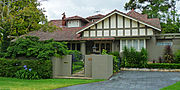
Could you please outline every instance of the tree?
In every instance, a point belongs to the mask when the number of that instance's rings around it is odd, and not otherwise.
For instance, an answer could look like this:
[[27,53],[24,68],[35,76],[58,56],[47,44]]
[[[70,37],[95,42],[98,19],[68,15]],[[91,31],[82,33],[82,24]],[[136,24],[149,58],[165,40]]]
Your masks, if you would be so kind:
[[147,14],[148,16],[148,18],[159,18],[161,22],[161,25],[163,33],[175,33],[179,32],[180,25],[179,24],[179,15],[177,13],[176,6],[176,2],[180,0],[130,0],[129,2],[125,4],[124,8],[127,10],[136,9],[140,10],[143,14]]
[[170,6],[170,3],[169,5],[168,0],[130,0],[129,2],[125,4],[124,8],[127,10],[137,9],[141,11],[143,14],[147,14],[149,18],[159,18],[161,17],[161,13],[163,13],[167,11]]
[[[39,0],[0,0],[0,32],[2,36],[1,39],[1,51],[5,52],[10,43],[10,39],[11,40],[13,36],[19,36],[27,33],[31,31],[38,30],[47,25],[47,20],[44,14],[43,15],[44,10],[36,7],[40,6],[40,2],[37,1]],[[48,30],[44,28],[43,28],[43,30]]]

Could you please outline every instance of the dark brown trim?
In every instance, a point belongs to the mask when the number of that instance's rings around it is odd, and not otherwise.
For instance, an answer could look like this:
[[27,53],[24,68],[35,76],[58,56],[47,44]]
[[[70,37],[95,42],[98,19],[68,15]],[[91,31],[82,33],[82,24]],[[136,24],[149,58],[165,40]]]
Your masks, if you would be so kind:
[[118,36],[118,16],[116,12],[116,36]]
[[125,17],[123,15],[123,36],[125,36]]
[[132,36],[132,19],[130,19],[130,36]]
[[137,21],[138,25],[138,36],[140,36],[140,23],[138,22]]
[[102,37],[104,37],[104,19],[102,22]]
[[111,29],[110,31],[111,27],[111,17],[109,17],[109,36],[111,36]]
[[95,37],[97,37],[97,24],[95,24]]
[[88,31],[89,31],[89,38],[90,36],[90,27]]
[[[126,29],[124,30],[129,29],[147,29],[145,27],[141,27],[137,28],[138,27],[134,28],[116,28],[104,29],[96,29],[99,30],[121,30]],[[91,30],[97,30],[95,29],[88,29]]]
[[147,35],[147,26],[145,24],[145,35]]

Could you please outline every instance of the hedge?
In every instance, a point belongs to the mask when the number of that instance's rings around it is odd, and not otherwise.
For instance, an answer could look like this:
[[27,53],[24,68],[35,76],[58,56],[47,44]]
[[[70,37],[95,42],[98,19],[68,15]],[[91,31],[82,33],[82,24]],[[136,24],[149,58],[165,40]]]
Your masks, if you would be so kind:
[[170,63],[151,63],[153,64],[149,64],[145,67],[149,68],[153,68],[152,69],[154,68],[161,69],[180,69],[180,64]]
[[131,66],[133,65],[129,66],[125,66],[128,68],[143,68],[156,69],[180,69],[180,64],[172,63],[150,63],[152,64],[148,64],[144,67],[135,65]]
[[15,77],[15,73],[20,70],[23,70],[24,69],[24,65],[26,65],[28,69],[32,69],[32,71],[37,72],[39,76],[43,79],[51,78],[52,76],[52,64],[51,60],[11,60],[3,58],[0,58],[0,77]]

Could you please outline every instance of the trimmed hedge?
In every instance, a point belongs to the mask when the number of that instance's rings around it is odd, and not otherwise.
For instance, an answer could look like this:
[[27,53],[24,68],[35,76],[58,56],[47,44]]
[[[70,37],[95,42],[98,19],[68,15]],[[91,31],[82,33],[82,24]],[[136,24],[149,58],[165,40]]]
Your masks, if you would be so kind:
[[24,65],[26,65],[28,69],[32,69],[32,71],[37,72],[40,78],[44,79],[51,78],[52,76],[52,64],[51,60],[8,60],[4,58],[0,58],[0,77],[13,77],[17,76],[15,74],[17,71],[22,70],[24,69]]
[[180,69],[180,64],[170,63],[151,63],[153,64],[149,64],[148,63],[147,68],[151,68],[154,69],[152,68],[163,69]]
[[133,65],[129,66],[125,66],[128,68],[143,68],[156,69],[180,69],[180,64],[172,63],[150,63],[152,64],[148,64],[144,67],[136,65],[131,66]]

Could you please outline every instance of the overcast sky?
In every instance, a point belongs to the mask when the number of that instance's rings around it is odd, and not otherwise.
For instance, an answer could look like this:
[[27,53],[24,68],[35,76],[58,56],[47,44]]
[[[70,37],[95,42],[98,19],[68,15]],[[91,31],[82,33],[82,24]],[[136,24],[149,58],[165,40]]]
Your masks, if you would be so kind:
[[[66,17],[74,16],[77,15],[82,17],[86,17],[101,13],[102,14],[106,14],[110,12],[115,9],[119,10],[126,13],[128,11],[125,11],[123,7],[125,3],[129,1],[130,0],[49,0],[47,1],[41,2],[41,7],[45,9],[46,11],[45,13],[48,18],[48,20],[61,19],[62,15],[60,15],[64,12],[66,13]],[[178,1],[177,8],[179,11],[180,14],[180,1],[179,3]],[[101,11],[99,13],[95,12],[97,11]]]

